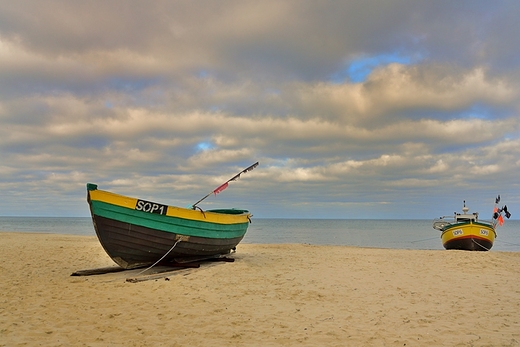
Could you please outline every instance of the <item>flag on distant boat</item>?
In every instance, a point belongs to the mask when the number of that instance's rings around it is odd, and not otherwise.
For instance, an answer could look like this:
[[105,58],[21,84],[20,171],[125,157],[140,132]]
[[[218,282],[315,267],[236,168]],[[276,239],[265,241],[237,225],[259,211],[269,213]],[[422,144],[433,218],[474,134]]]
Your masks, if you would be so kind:
[[507,205],[505,205],[501,208],[500,209],[497,205],[500,201],[500,195],[498,195],[495,201],[495,205],[493,212],[493,218],[500,227],[504,224],[504,219],[502,215],[503,211],[505,215],[508,220],[511,216],[510,212],[508,210]]
[[507,209],[507,208],[506,204],[503,208],[503,210],[505,214],[505,215],[508,219],[512,216],[511,215]]

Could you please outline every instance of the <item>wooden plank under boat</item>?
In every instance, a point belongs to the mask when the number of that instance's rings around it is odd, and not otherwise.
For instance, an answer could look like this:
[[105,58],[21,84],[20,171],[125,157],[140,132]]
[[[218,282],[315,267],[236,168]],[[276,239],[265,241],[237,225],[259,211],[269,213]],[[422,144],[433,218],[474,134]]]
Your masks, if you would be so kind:
[[[500,210],[496,205],[492,221],[482,220],[479,219],[478,213],[468,213],[470,208],[466,207],[465,201],[462,209],[463,213],[456,213],[452,216],[445,216],[434,220],[433,225],[434,229],[441,231],[441,237],[442,243],[445,249],[451,249],[475,251],[489,251],[492,247],[497,235],[496,230],[497,224],[500,226],[503,221],[501,213],[503,210],[506,214],[507,219],[510,215],[506,206]],[[500,197],[497,197],[496,204],[500,201]]]
[[163,263],[170,262],[188,262],[222,256],[230,253],[244,237],[250,222],[251,214],[246,210],[237,209],[199,210],[176,207],[120,195],[98,189],[97,184],[87,183],[87,197],[95,230],[101,245],[114,262],[125,269],[129,269],[149,266],[159,261]]

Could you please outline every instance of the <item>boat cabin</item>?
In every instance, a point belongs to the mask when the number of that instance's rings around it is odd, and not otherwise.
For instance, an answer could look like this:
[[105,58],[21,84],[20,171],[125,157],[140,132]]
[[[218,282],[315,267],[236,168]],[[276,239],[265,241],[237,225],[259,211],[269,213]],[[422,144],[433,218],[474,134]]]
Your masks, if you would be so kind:
[[462,209],[462,213],[454,212],[454,217],[448,216],[441,217],[433,221],[433,228],[438,230],[443,231],[447,228],[457,223],[474,223],[478,221],[478,213],[469,214],[469,208],[465,206],[465,201]]
[[468,214],[469,210],[469,208],[465,206],[465,202],[464,200],[464,205],[462,209],[463,213],[459,213],[455,212],[454,218],[456,222],[473,222],[478,221],[478,213],[476,213]]

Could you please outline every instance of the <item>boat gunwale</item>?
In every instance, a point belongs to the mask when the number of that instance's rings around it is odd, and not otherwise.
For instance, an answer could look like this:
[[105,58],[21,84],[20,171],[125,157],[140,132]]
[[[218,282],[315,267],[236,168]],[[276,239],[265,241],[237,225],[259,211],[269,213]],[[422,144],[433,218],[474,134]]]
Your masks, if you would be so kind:
[[129,211],[142,212],[155,217],[160,216],[161,219],[168,220],[168,218],[179,219],[189,221],[227,225],[249,223],[251,214],[248,210],[232,208],[221,208],[205,210],[197,209],[190,209],[176,206],[157,203],[153,202],[158,205],[167,207],[166,214],[156,214],[144,211],[140,211],[135,208],[138,201],[144,201],[151,202],[146,200],[127,196],[103,190],[97,189],[97,184],[95,190],[88,186],[88,199],[90,206],[94,202],[113,206],[117,208],[128,209]]
[[[433,223],[433,228],[440,231],[444,231],[446,228],[450,228],[451,226],[465,224],[477,224],[488,227],[494,229],[495,227],[494,223],[492,221],[483,219],[467,220],[457,220],[456,217],[452,216],[442,216],[442,217],[434,219],[432,225]],[[437,224],[438,223],[445,223],[446,226],[441,229],[435,228],[435,224]]]

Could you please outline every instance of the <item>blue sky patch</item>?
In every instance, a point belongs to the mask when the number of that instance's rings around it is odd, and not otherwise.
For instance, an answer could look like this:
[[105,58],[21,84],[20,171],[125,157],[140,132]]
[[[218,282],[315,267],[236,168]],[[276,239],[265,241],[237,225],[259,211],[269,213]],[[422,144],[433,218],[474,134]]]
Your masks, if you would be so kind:
[[475,104],[466,110],[465,110],[459,114],[459,117],[466,119],[482,119],[487,120],[495,118],[494,115],[497,111],[492,109],[492,107],[482,104]]
[[209,142],[199,142],[196,147],[198,151],[204,151],[212,149],[214,146]]
[[332,82],[338,83],[342,83],[347,80],[354,83],[364,83],[369,75],[375,68],[393,63],[408,64],[412,64],[412,58],[393,53],[391,54],[382,54],[374,56],[366,56],[351,60],[347,63],[345,69],[334,74],[331,78]]
[[202,69],[198,71],[197,70],[196,76],[201,79],[205,79],[210,77],[210,75],[209,71]]

